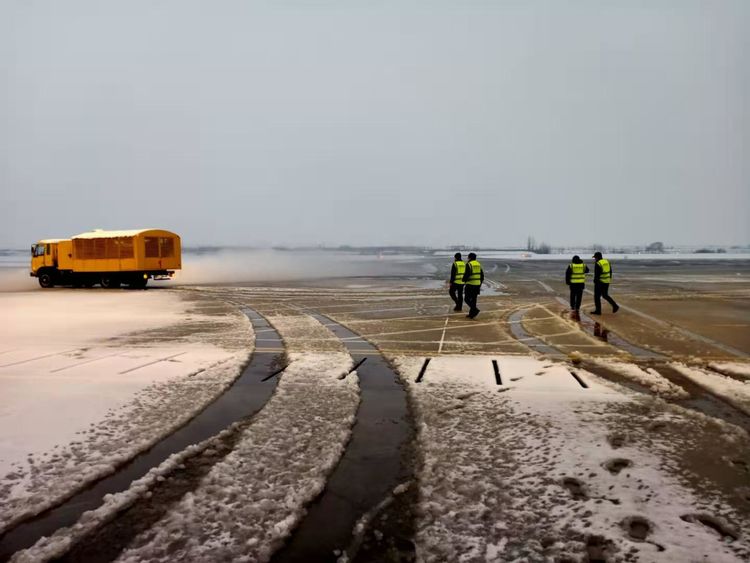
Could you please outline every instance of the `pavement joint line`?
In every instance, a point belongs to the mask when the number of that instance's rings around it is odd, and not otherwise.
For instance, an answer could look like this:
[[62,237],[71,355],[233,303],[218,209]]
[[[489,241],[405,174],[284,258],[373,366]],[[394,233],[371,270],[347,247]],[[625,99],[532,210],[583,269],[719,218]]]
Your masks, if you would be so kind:
[[117,373],[120,375],[128,373],[146,367],[159,363],[163,361],[166,361],[171,359],[188,353],[185,351],[152,361]]
[[[434,319],[442,319],[446,313],[441,313],[441,314],[400,317],[390,317],[370,319],[348,319],[346,323],[353,324],[377,323],[388,322],[400,322],[412,320],[417,321],[424,321]],[[483,309],[484,316],[489,316],[495,313],[504,313],[512,309],[503,308],[505,309]],[[448,315],[452,317],[458,317],[458,315]]]
[[9,367],[39,360],[47,358],[65,354],[77,351],[83,349],[79,348],[73,349],[44,355],[24,360],[14,362],[2,365],[0,365],[0,368]]
[[[476,356],[483,357],[501,354],[502,356],[525,357],[536,357],[535,354],[529,352],[525,347],[523,352],[502,351],[494,350],[464,350],[452,352],[446,352],[445,357],[454,356],[458,357],[465,356]],[[402,356],[418,356],[423,357],[430,351],[425,349],[394,349],[382,348],[381,354],[390,358],[396,358]],[[563,354],[557,353],[555,354],[542,354],[543,356],[558,357],[562,358],[567,357]]]
[[[403,334],[408,334],[428,332],[433,332],[443,330],[443,328],[438,326],[438,327],[422,329],[387,332],[370,334],[364,335],[369,338],[375,337]],[[455,330],[465,328],[473,328],[485,326],[496,325],[496,322],[488,322],[484,323],[472,323],[462,324],[461,326],[447,327],[446,330]]]
[[101,360],[113,357],[120,355],[120,351],[116,353],[107,355],[87,360],[88,361],[81,362],[67,366],[51,370],[50,369],[50,373],[54,373],[74,368]]
[[[519,344],[521,340],[512,339],[497,341],[449,340],[444,343],[444,347],[451,346],[461,346],[465,345],[472,346],[498,346]],[[440,340],[412,340],[390,339],[384,340],[376,340],[376,344],[410,344],[430,346],[431,348],[439,344]]]

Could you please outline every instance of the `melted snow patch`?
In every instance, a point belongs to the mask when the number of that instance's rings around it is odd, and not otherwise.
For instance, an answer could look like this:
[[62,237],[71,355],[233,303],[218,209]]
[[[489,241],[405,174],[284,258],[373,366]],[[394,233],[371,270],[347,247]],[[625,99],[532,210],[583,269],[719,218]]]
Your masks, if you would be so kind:
[[671,366],[680,373],[692,381],[724,399],[749,416],[750,416],[750,380],[744,382],[725,376],[708,372],[700,368],[694,367],[689,367],[680,363],[672,363]]
[[690,397],[689,393],[680,387],[674,384],[662,376],[655,370],[651,368],[643,369],[637,365],[630,363],[609,360],[597,358],[589,358],[590,362],[603,368],[608,369],[633,381],[647,388],[657,395],[665,398],[674,400],[687,399]]
[[[252,348],[252,328],[247,318],[235,310],[213,302],[190,302],[174,292],[77,292],[64,290],[47,293],[0,295],[3,302],[8,302],[11,319],[19,320],[18,325],[0,325],[0,334],[17,348],[2,357],[0,372],[0,491],[0,531],[55,504],[95,480],[114,472],[115,468],[176,430],[225,390],[237,378]],[[38,342],[34,337],[38,317],[47,316]],[[203,314],[192,307],[216,308],[221,314]]]
[[[612,444],[612,432],[608,422],[616,406],[626,412],[634,400],[599,382],[597,377],[582,370],[575,370],[590,387],[583,390],[568,374],[568,365],[527,358],[440,358],[433,359],[421,383],[415,383],[423,358],[396,358],[395,362],[413,400],[423,464],[419,473],[420,501],[415,539],[420,560],[427,562],[452,561],[581,559],[599,549],[648,560],[683,561],[703,554],[715,561],[738,561],[742,559],[716,541],[710,532],[690,525],[681,518],[701,504],[664,467],[658,452],[652,452],[647,441]],[[497,359],[504,380],[512,382],[506,392],[492,382],[491,359]]]
[[750,363],[732,362],[712,362],[708,364],[710,368],[716,369],[716,370],[727,374],[750,379]]
[[[267,561],[304,515],[304,506],[322,492],[328,476],[340,458],[349,439],[359,401],[358,381],[355,376],[339,379],[353,365],[350,356],[344,353],[290,355],[291,363],[282,375],[274,395],[243,432],[235,449],[211,470],[198,488],[189,494],[147,532],[137,537],[119,561],[227,560],[240,561]],[[180,546],[177,550],[169,549],[176,539]]]

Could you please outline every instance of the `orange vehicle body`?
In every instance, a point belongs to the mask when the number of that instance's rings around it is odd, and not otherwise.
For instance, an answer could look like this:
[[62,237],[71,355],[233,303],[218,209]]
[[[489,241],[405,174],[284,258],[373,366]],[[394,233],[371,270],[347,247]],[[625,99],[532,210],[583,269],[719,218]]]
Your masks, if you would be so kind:
[[179,236],[172,232],[160,229],[140,229],[124,231],[94,231],[83,233],[67,239],[44,239],[32,246],[31,270],[30,275],[38,278],[41,287],[51,287],[55,285],[90,286],[99,284],[106,288],[118,287],[122,284],[138,288],[145,287],[149,279],[170,279],[176,270],[181,269],[181,241]]

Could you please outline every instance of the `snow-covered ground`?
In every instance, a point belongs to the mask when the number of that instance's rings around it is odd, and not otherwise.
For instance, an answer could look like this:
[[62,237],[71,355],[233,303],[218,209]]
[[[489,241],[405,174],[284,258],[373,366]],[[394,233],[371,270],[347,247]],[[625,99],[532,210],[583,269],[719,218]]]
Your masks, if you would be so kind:
[[[190,493],[150,530],[135,540],[131,548],[122,554],[120,561],[222,560],[243,561],[267,561],[305,513],[304,506],[324,489],[327,477],[342,455],[349,438],[359,402],[358,380],[355,373],[340,379],[352,366],[352,359],[339,342],[336,349],[323,353],[291,353],[289,365],[282,375],[274,395],[242,433],[234,450],[208,473],[197,490]],[[330,331],[310,316],[268,317],[284,339],[293,339],[306,331],[329,343],[338,342]],[[176,552],[169,546],[179,537],[181,546]]]
[[[728,543],[713,530],[697,522],[695,514],[711,514],[719,522],[725,514],[734,520],[735,530],[747,525],[715,493],[699,499],[674,468],[670,446],[674,439],[662,441],[636,431],[620,432],[643,406],[623,389],[580,370],[573,370],[589,387],[583,390],[565,365],[525,358],[496,357],[504,386],[497,386],[490,357],[441,357],[432,360],[421,383],[415,383],[423,358],[404,357],[394,359],[412,398],[417,416],[418,444],[424,462],[418,478],[420,493],[415,541],[421,561],[539,561],[557,558],[584,559],[587,554],[604,559],[663,561],[743,561],[750,553],[745,538]],[[698,425],[708,424],[700,417],[651,397],[644,400],[667,420],[677,417]],[[729,439],[737,429],[729,427],[724,434]]]
[[[328,476],[341,456],[349,439],[359,403],[359,388],[356,372],[341,378],[353,366],[352,359],[332,333],[310,316],[268,317],[283,338],[295,338],[307,331],[331,348],[324,352],[290,353],[288,366],[281,376],[275,392],[264,408],[243,426],[231,452],[213,466],[193,491],[187,494],[147,531],[136,537],[119,561],[267,561],[305,514],[304,507],[323,490]],[[171,458],[131,487],[129,491],[108,497],[101,508],[86,514],[72,529],[59,531],[54,537],[42,540],[30,549],[16,555],[13,561],[26,562],[44,560],[64,553],[70,544],[141,496],[150,494],[147,490],[166,475],[187,456],[213,444],[209,441]]]
[[[416,382],[424,357],[392,357],[409,393],[417,427],[418,502],[415,541],[420,561],[516,561],[595,558],[617,561],[750,561],[747,509],[737,510],[730,497],[744,501],[746,482],[719,487],[728,470],[717,479],[699,468],[709,463],[741,466],[750,448],[745,431],[661,400],[687,398],[685,392],[654,370],[616,360],[596,360],[599,365],[652,390],[655,396],[632,392],[569,364],[522,356],[440,356],[432,359],[421,383]],[[244,315],[206,297],[212,291],[88,291],[54,290],[0,295],[3,324],[0,329],[0,462],[7,463],[8,475],[0,480],[0,527],[45,508],[113,468],[181,424],[232,383],[252,348],[253,333]],[[17,561],[37,561],[60,555],[73,543],[161,485],[168,489],[173,470],[199,454],[209,457],[205,475],[120,554],[120,561],[212,560],[267,561],[305,515],[305,505],[317,496],[347,446],[360,400],[356,372],[342,379],[354,362],[328,328],[289,305],[274,303],[275,310],[288,310],[293,314],[267,317],[284,339],[289,361],[274,394],[260,412],[217,437],[178,453],[122,493],[106,497],[103,507],[84,515],[71,530],[62,530],[13,559]],[[672,365],[688,377],[747,410],[748,383],[699,368]],[[746,366],[725,363],[709,366],[738,377]],[[232,451],[209,455],[221,440],[231,435]],[[264,332],[257,333],[256,342],[264,345]],[[238,297],[257,290],[235,290]],[[495,359],[502,385],[496,384]]]
[[105,474],[186,422],[227,387],[239,374],[252,349],[252,329],[245,315],[218,303],[197,301],[188,293],[157,291],[52,290],[21,293],[0,293],[3,321],[0,327],[0,479],[0,531],[23,516],[37,513]]
[[750,363],[746,362],[743,363],[739,362],[709,362],[709,367],[717,370],[725,374],[727,374],[750,379]]
[[644,369],[637,365],[630,363],[607,360],[592,357],[587,360],[596,365],[606,368],[619,374],[643,386],[652,391],[655,395],[669,399],[688,399],[690,396],[688,392],[681,387],[674,384],[662,376],[654,368],[648,368]]
[[[284,373],[274,396],[240,437],[236,448],[206,476],[197,490],[187,495],[147,532],[138,537],[120,557],[120,561],[226,560],[254,562],[268,560],[305,514],[304,506],[315,498],[324,488],[328,474],[332,471],[342,454],[349,438],[359,400],[356,375],[339,379],[351,366],[351,359],[346,353],[306,354],[292,353],[290,365]],[[176,551],[171,547],[175,541],[181,545]]]
[[742,381],[724,375],[712,373],[697,367],[690,367],[680,363],[672,363],[671,366],[683,375],[702,387],[721,397],[749,416],[750,416],[750,379]]

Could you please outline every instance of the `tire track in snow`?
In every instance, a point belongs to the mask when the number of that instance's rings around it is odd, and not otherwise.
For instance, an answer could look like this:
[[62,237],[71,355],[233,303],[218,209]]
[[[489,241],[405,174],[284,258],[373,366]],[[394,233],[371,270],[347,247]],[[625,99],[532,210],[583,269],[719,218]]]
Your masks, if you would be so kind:
[[[44,536],[50,537],[58,530],[75,524],[84,512],[95,509],[101,505],[105,496],[127,490],[133,480],[137,480],[162,463],[170,456],[192,445],[216,435],[242,417],[250,416],[260,410],[273,391],[276,381],[261,383],[261,379],[271,372],[281,359],[281,354],[260,352],[255,350],[248,365],[243,372],[228,389],[185,425],[161,440],[143,453],[136,456],[110,475],[95,482],[83,490],[76,492],[61,504],[25,522],[18,524],[0,537],[0,560],[10,557],[13,553],[31,546]],[[252,310],[246,312],[254,327],[264,329],[269,327],[268,322]]]
[[355,557],[367,530],[367,524],[405,490],[401,485],[411,479],[412,471],[403,454],[413,432],[409,419],[406,394],[396,375],[377,349],[364,338],[326,316],[313,314],[316,319],[330,328],[353,356],[363,356],[363,360],[356,372],[360,380],[361,401],[351,439],[341,459],[328,480],[325,489],[308,509],[307,515],[284,548],[273,556],[274,563],[285,563],[293,561],[334,561],[340,556],[350,561]]

